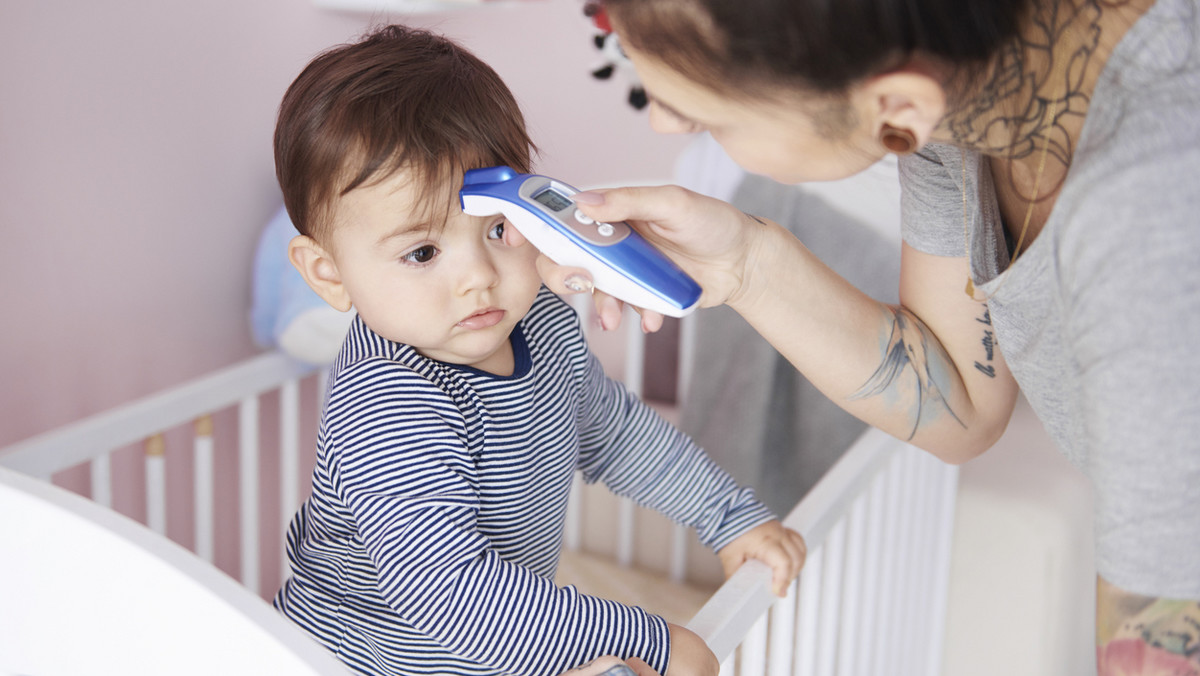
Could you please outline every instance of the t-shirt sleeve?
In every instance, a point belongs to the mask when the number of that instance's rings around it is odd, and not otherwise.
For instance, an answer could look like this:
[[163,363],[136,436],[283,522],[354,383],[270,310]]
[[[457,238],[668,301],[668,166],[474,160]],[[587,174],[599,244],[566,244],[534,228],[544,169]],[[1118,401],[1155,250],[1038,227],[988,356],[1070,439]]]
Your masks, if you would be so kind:
[[1096,487],[1097,571],[1110,583],[1139,594],[1200,600],[1200,367],[1195,342],[1200,333],[1200,226],[1194,204],[1195,168],[1200,165],[1200,152],[1193,150],[1182,156],[1154,157],[1155,171],[1142,167],[1115,171],[1090,185],[1069,217],[1072,225],[1057,243],[1068,345],[1081,373],[1079,397],[1083,422],[1078,434],[1088,453],[1087,470]]
[[966,255],[962,222],[962,204],[963,194],[961,189],[962,161],[959,151],[932,144],[913,154],[901,157],[898,164],[901,186],[901,225],[903,242],[919,251],[939,256],[958,257]]
[[753,488],[741,487],[692,441],[619,383],[607,377],[594,355],[589,355],[582,388],[580,468],[587,482],[602,481],[614,492],[695,529],[701,542],[716,551],[749,529],[776,518],[768,508],[756,499]]
[[333,485],[352,516],[365,549],[378,572],[380,594],[402,618],[455,654],[510,674],[559,673],[601,655],[639,656],[660,671],[666,669],[670,641],[665,621],[640,609],[579,593],[574,587],[557,588],[552,581],[501,558],[475,526],[481,495],[466,441],[467,427],[459,410],[428,381],[393,363],[381,360],[341,375],[339,386],[357,388],[358,396],[340,398],[354,402],[328,429],[327,451],[337,455]]

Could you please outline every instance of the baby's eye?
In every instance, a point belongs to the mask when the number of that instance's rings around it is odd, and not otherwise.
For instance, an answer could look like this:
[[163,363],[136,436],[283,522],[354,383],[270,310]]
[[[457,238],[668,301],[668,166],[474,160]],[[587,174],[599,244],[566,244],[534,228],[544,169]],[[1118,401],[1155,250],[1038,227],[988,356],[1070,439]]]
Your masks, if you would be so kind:
[[438,249],[432,245],[424,245],[402,256],[403,261],[414,264],[424,264],[429,262],[436,257],[439,253]]
[[502,220],[493,225],[489,230],[487,234],[488,238],[496,240],[502,239],[505,229],[505,221]]

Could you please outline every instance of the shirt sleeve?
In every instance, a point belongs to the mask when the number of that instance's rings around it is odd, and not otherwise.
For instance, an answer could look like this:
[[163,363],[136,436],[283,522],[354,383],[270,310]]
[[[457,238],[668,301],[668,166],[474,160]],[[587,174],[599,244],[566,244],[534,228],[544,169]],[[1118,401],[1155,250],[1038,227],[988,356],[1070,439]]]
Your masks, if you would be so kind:
[[334,487],[354,518],[361,540],[378,573],[381,595],[402,618],[452,652],[470,660],[513,674],[557,674],[601,655],[638,656],[662,672],[670,652],[666,621],[637,608],[578,593],[573,587],[557,588],[552,581],[499,557],[475,526],[480,501],[477,480],[466,442],[467,429],[462,414],[435,386],[403,367],[381,360],[343,374],[344,383],[370,395],[357,397],[356,410],[329,429],[333,452],[338,454]]
[[1194,169],[1200,161],[1200,153],[1192,149],[1185,158],[1149,155],[1157,168],[1129,167],[1093,184],[1070,216],[1072,224],[1057,243],[1067,341],[1081,375],[1079,396],[1083,429],[1076,433],[1087,451],[1086,470],[1096,486],[1097,571],[1109,582],[1134,593],[1173,598],[1200,599],[1200,388],[1200,365],[1196,352],[1196,338],[1200,333],[1200,248],[1197,243]]
[[[962,193],[962,157],[958,150],[931,144],[916,153],[901,157],[898,164],[901,186],[901,226],[903,242],[919,251],[937,256],[954,257],[964,256]],[[974,205],[978,204],[978,196],[972,195]]]
[[753,488],[741,487],[692,441],[619,383],[607,377],[595,356],[589,354],[581,389],[581,448],[579,465],[587,482],[603,481],[615,493],[661,513],[679,523],[692,527],[706,546],[718,550],[749,529],[776,518],[768,508],[756,499]]

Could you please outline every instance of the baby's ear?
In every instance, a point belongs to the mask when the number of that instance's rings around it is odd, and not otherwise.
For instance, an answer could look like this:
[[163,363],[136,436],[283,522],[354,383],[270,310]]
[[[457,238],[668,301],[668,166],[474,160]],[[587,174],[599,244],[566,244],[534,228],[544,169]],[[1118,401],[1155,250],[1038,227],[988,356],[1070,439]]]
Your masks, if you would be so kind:
[[342,282],[337,265],[331,254],[309,236],[299,235],[290,240],[288,253],[290,261],[311,288],[332,307],[342,312],[349,311],[353,305]]

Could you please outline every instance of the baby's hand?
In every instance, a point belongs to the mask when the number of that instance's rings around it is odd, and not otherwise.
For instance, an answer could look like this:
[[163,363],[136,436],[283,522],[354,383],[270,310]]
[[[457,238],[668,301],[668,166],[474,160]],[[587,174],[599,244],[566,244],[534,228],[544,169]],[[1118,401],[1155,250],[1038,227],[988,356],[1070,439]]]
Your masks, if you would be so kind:
[[776,519],[743,533],[719,551],[718,555],[727,579],[748,559],[756,559],[768,565],[773,570],[772,589],[777,596],[784,596],[789,585],[798,575],[805,561],[807,550],[803,537],[795,531],[786,528]]

